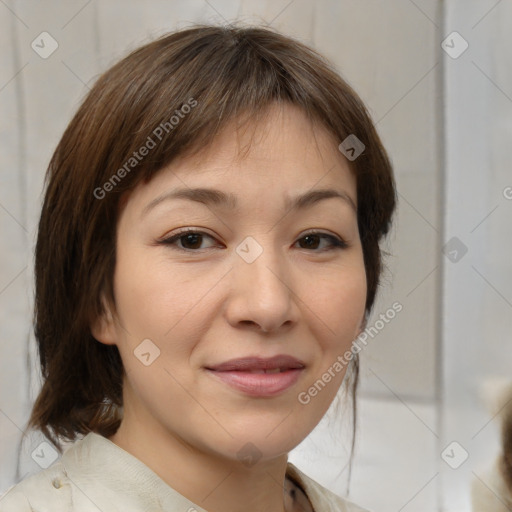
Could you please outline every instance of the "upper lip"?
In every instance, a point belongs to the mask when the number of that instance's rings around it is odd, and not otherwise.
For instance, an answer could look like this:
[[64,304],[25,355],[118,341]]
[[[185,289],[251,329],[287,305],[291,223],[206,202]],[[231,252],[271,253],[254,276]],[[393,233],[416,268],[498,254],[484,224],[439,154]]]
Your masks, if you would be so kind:
[[214,366],[207,367],[207,369],[217,371],[239,371],[262,370],[270,370],[278,368],[281,370],[294,369],[300,369],[305,367],[304,363],[296,358],[288,355],[278,355],[270,358],[252,357],[233,359]]

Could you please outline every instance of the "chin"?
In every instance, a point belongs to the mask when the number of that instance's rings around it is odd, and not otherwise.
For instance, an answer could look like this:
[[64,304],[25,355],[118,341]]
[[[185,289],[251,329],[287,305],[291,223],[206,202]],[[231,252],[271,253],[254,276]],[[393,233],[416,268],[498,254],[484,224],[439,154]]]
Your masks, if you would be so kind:
[[270,461],[286,455],[298,445],[307,436],[307,432],[302,435],[298,432],[293,434],[275,428],[280,422],[273,422],[271,426],[270,424],[253,423],[252,428],[239,430],[235,428],[229,428],[229,433],[234,437],[224,436],[216,442],[211,438],[207,440],[203,438],[203,442],[208,444],[204,447],[207,451],[231,460],[240,462],[244,466],[249,468],[260,462]]

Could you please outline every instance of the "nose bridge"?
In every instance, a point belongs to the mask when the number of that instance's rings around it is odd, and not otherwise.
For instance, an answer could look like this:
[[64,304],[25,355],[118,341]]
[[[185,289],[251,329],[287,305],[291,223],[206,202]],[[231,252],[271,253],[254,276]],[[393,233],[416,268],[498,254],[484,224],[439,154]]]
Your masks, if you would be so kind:
[[283,282],[286,278],[286,265],[283,254],[281,254],[279,249],[274,246],[271,231],[264,236],[258,234],[258,239],[252,236],[246,237],[239,245],[236,250],[239,259],[236,263],[236,270],[242,280],[248,279],[253,286],[253,293],[265,293],[269,292],[276,293],[282,292],[282,288],[287,289]]
[[294,295],[291,289],[290,274],[287,270],[287,263],[284,256],[272,241],[272,232],[264,236],[258,234],[258,238],[251,236],[246,237],[236,249],[233,277],[234,281],[233,287],[238,307],[236,308],[238,320],[251,320],[267,330],[276,328],[288,320],[292,319]]

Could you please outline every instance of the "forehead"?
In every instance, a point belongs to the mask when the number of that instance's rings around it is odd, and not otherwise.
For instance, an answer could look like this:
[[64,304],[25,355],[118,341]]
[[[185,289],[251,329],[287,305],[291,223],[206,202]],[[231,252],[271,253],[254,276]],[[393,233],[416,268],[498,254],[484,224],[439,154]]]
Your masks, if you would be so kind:
[[336,138],[321,125],[313,122],[297,107],[289,105],[275,105],[267,110],[264,116],[256,120],[236,120],[229,123],[220,131],[207,147],[198,151],[194,154],[181,156],[159,171],[149,183],[141,184],[131,193],[130,203],[137,209],[145,208],[149,202],[164,192],[179,188],[211,187],[225,191],[232,195],[252,201],[265,197],[267,202],[295,196],[314,188],[334,188],[346,191],[353,203],[357,204],[355,177],[349,163],[339,150]]

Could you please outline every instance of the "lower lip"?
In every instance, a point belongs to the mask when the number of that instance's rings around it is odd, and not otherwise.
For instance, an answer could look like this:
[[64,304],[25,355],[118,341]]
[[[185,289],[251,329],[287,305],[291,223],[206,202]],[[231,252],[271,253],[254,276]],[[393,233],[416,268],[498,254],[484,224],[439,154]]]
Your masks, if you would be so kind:
[[267,374],[263,373],[254,373],[239,371],[221,371],[207,370],[212,374],[230,386],[251,396],[268,397],[277,395],[285,391],[296,383],[300,376],[303,369],[291,369],[283,372]]

